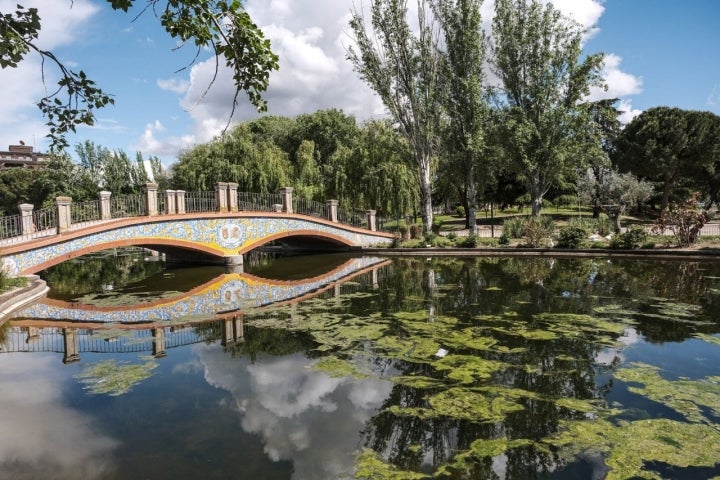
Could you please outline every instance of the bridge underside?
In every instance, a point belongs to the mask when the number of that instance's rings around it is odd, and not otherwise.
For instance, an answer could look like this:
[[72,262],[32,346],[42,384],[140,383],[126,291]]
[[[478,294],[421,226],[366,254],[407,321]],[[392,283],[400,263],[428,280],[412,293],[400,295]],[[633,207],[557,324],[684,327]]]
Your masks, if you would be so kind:
[[389,243],[393,235],[377,232],[372,232],[299,215],[286,214],[261,216],[242,214],[226,214],[212,218],[190,218],[186,215],[181,218],[156,220],[149,222],[147,218],[133,218],[96,226],[34,241],[27,244],[5,248],[2,252],[4,267],[11,275],[34,273],[48,267],[79,256],[108,249],[126,246],[140,246],[167,253],[175,260],[183,260],[187,263],[210,263],[241,264],[244,254],[260,247],[271,245],[286,254],[345,251],[350,249]]

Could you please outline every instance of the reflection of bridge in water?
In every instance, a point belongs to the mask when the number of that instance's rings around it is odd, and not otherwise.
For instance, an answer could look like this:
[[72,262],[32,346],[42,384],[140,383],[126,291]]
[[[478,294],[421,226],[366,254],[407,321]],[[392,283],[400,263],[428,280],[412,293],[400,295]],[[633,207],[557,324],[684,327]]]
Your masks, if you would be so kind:
[[360,257],[350,259],[330,272],[311,278],[295,281],[282,281],[266,279],[248,274],[224,274],[183,294],[150,302],[122,306],[104,307],[48,299],[15,313],[9,322],[6,343],[0,345],[0,352],[52,352],[64,354],[63,361],[67,363],[79,360],[81,353],[114,353],[149,352],[158,357],[165,356],[167,349],[219,338],[224,346],[242,341],[244,334],[243,315],[250,309],[297,303],[331,290],[337,296],[348,291],[342,284],[352,279],[359,281],[360,288],[377,287],[379,270],[390,262],[377,257]]

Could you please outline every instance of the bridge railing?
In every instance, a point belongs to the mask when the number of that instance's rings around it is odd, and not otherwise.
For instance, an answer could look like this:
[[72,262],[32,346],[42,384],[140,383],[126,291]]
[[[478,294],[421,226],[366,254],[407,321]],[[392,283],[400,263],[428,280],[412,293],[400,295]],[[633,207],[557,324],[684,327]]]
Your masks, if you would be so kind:
[[0,216],[0,242],[5,244],[48,236],[103,221],[119,218],[172,214],[241,211],[276,212],[297,213],[370,230],[383,229],[383,221],[375,216],[375,210],[357,211],[341,208],[336,200],[329,200],[325,203],[293,196],[291,187],[285,187],[277,194],[238,192],[236,183],[217,183],[215,191],[191,192],[180,190],[158,191],[157,185],[148,183],[143,194],[114,196],[108,191],[100,192],[97,200],[74,203],[70,197],[56,197],[56,207],[33,211],[33,204],[20,204],[21,215]]
[[142,194],[132,194],[130,195],[123,195],[111,198],[110,205],[110,214],[111,218],[118,218],[140,216],[144,215],[147,210],[146,201],[146,196]]
[[293,212],[296,213],[326,219],[328,218],[327,208],[327,204],[303,198],[293,197]]
[[244,192],[237,192],[237,201],[238,209],[242,211],[259,211],[272,212],[277,210],[278,206],[283,204],[282,194],[268,194]]
[[99,200],[95,200],[91,201],[81,202],[71,204],[71,225],[74,227],[82,227],[96,222],[101,219],[100,206]]
[[21,236],[23,235],[22,224],[22,215],[17,214],[8,216],[0,217],[0,239],[11,238]]
[[217,204],[215,194],[215,192],[209,191],[201,191],[197,192],[186,192],[185,197],[185,206],[186,212],[191,213],[213,212],[217,210]]

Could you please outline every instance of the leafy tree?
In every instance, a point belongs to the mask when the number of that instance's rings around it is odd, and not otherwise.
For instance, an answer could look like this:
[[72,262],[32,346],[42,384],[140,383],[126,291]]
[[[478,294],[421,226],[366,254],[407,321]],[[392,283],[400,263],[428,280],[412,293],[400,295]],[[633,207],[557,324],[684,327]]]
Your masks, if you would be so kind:
[[27,203],[30,201],[28,194],[32,180],[33,173],[32,170],[20,168],[4,168],[0,170],[0,189],[3,193],[0,197],[0,214],[5,215],[11,215],[19,213],[18,204]]
[[635,206],[649,199],[653,191],[652,185],[645,181],[637,179],[634,175],[627,173],[621,173],[609,168],[588,168],[583,176],[579,178],[577,187],[580,201],[603,210],[613,222],[616,232],[621,230],[620,219],[630,207]]
[[621,170],[629,171],[657,182],[662,185],[661,212],[666,210],[673,196],[673,190],[681,180],[691,180],[700,185],[711,177],[720,152],[720,142],[718,135],[720,131],[720,117],[709,112],[692,111],[668,107],[656,107],[644,111],[624,128],[617,140],[613,160]]
[[323,183],[315,193],[318,200],[326,198],[334,198],[339,199],[343,194],[344,189],[340,182],[344,182],[346,162],[353,144],[358,135],[358,129],[355,118],[336,109],[320,110],[313,113],[300,115],[296,118],[291,140],[293,147],[289,152],[298,169],[298,162],[308,166],[307,159],[303,160],[296,155],[301,152],[300,147],[303,142],[309,141],[313,143],[313,156],[316,166],[321,170]]
[[[221,57],[233,73],[236,90],[233,100],[233,113],[238,101],[239,94],[244,91],[253,105],[260,111],[267,109],[262,94],[268,86],[270,73],[278,68],[278,57],[272,53],[269,40],[265,39],[262,32],[252,21],[239,0],[149,0],[138,15],[151,12],[170,36],[185,44],[194,45],[197,50],[196,60],[204,49],[212,51],[216,58],[215,73],[217,77]],[[39,48],[37,41],[41,28],[41,18],[37,8],[26,8],[18,4],[14,12],[0,12],[0,68],[14,68],[32,51],[41,56],[44,67],[46,62],[56,66],[60,76],[57,87],[39,101],[38,106],[47,119],[51,149],[67,147],[64,135],[81,124],[92,125],[95,119],[95,110],[114,103],[114,99],[98,87],[83,70],[75,71],[56,57],[52,52]],[[135,0],[107,0],[111,8],[127,12],[135,5]]]
[[594,122],[592,105],[584,101],[591,86],[601,85],[600,71],[603,58],[602,54],[586,55],[582,61],[582,32],[577,24],[564,16],[550,4],[544,5],[538,0],[497,0],[492,30],[490,64],[502,84],[495,95],[498,104],[502,107],[499,140],[513,169],[526,181],[532,203],[532,216],[539,216],[543,198],[552,185],[573,176],[578,165],[588,161],[587,152],[595,150],[599,138],[593,134]]
[[348,163],[346,189],[345,197],[350,205],[358,208],[375,209],[380,217],[400,218],[413,211],[419,200],[418,195],[419,191],[417,178],[413,173],[412,156],[406,139],[393,126],[389,120],[376,120],[365,123],[362,127]]
[[440,22],[445,41],[443,56],[442,76],[445,87],[442,98],[447,125],[443,135],[443,143],[445,155],[450,161],[447,170],[463,177],[461,181],[461,193],[465,210],[467,228],[474,228],[476,223],[476,205],[477,191],[476,178],[478,170],[487,174],[487,163],[481,166],[481,155],[484,149],[484,125],[488,117],[487,113],[489,109],[484,98],[484,80],[485,44],[481,27],[481,19],[480,8],[483,0],[433,0],[433,8]]
[[172,168],[172,185],[177,188],[193,191],[212,191],[216,182],[236,182],[240,191],[264,193],[276,193],[282,187],[291,185],[292,167],[287,154],[268,140],[256,142],[249,124],[244,122],[212,142],[198,146],[181,154],[178,161]]
[[433,155],[437,142],[437,127],[439,120],[439,90],[444,87],[440,82],[440,63],[435,26],[427,19],[424,2],[418,2],[417,35],[413,33],[407,19],[407,0],[372,0],[370,8],[371,32],[362,13],[354,10],[350,24],[357,42],[356,47],[349,50],[349,58],[360,75],[380,97],[394,121],[398,123],[401,132],[407,139],[413,154],[420,191],[420,209],[424,231],[429,234],[432,230],[433,217],[432,202]]

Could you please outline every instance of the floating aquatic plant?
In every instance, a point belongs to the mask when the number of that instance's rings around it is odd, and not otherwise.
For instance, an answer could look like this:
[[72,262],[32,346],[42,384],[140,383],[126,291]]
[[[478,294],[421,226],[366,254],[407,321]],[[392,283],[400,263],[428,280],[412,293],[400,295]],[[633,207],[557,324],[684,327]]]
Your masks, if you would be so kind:
[[107,360],[88,365],[75,377],[86,386],[84,388],[94,394],[106,394],[112,396],[118,396],[127,393],[135,386],[150,377],[152,370],[157,367],[157,362],[153,357],[147,356],[140,357],[144,362],[140,364],[118,364],[113,360]]

